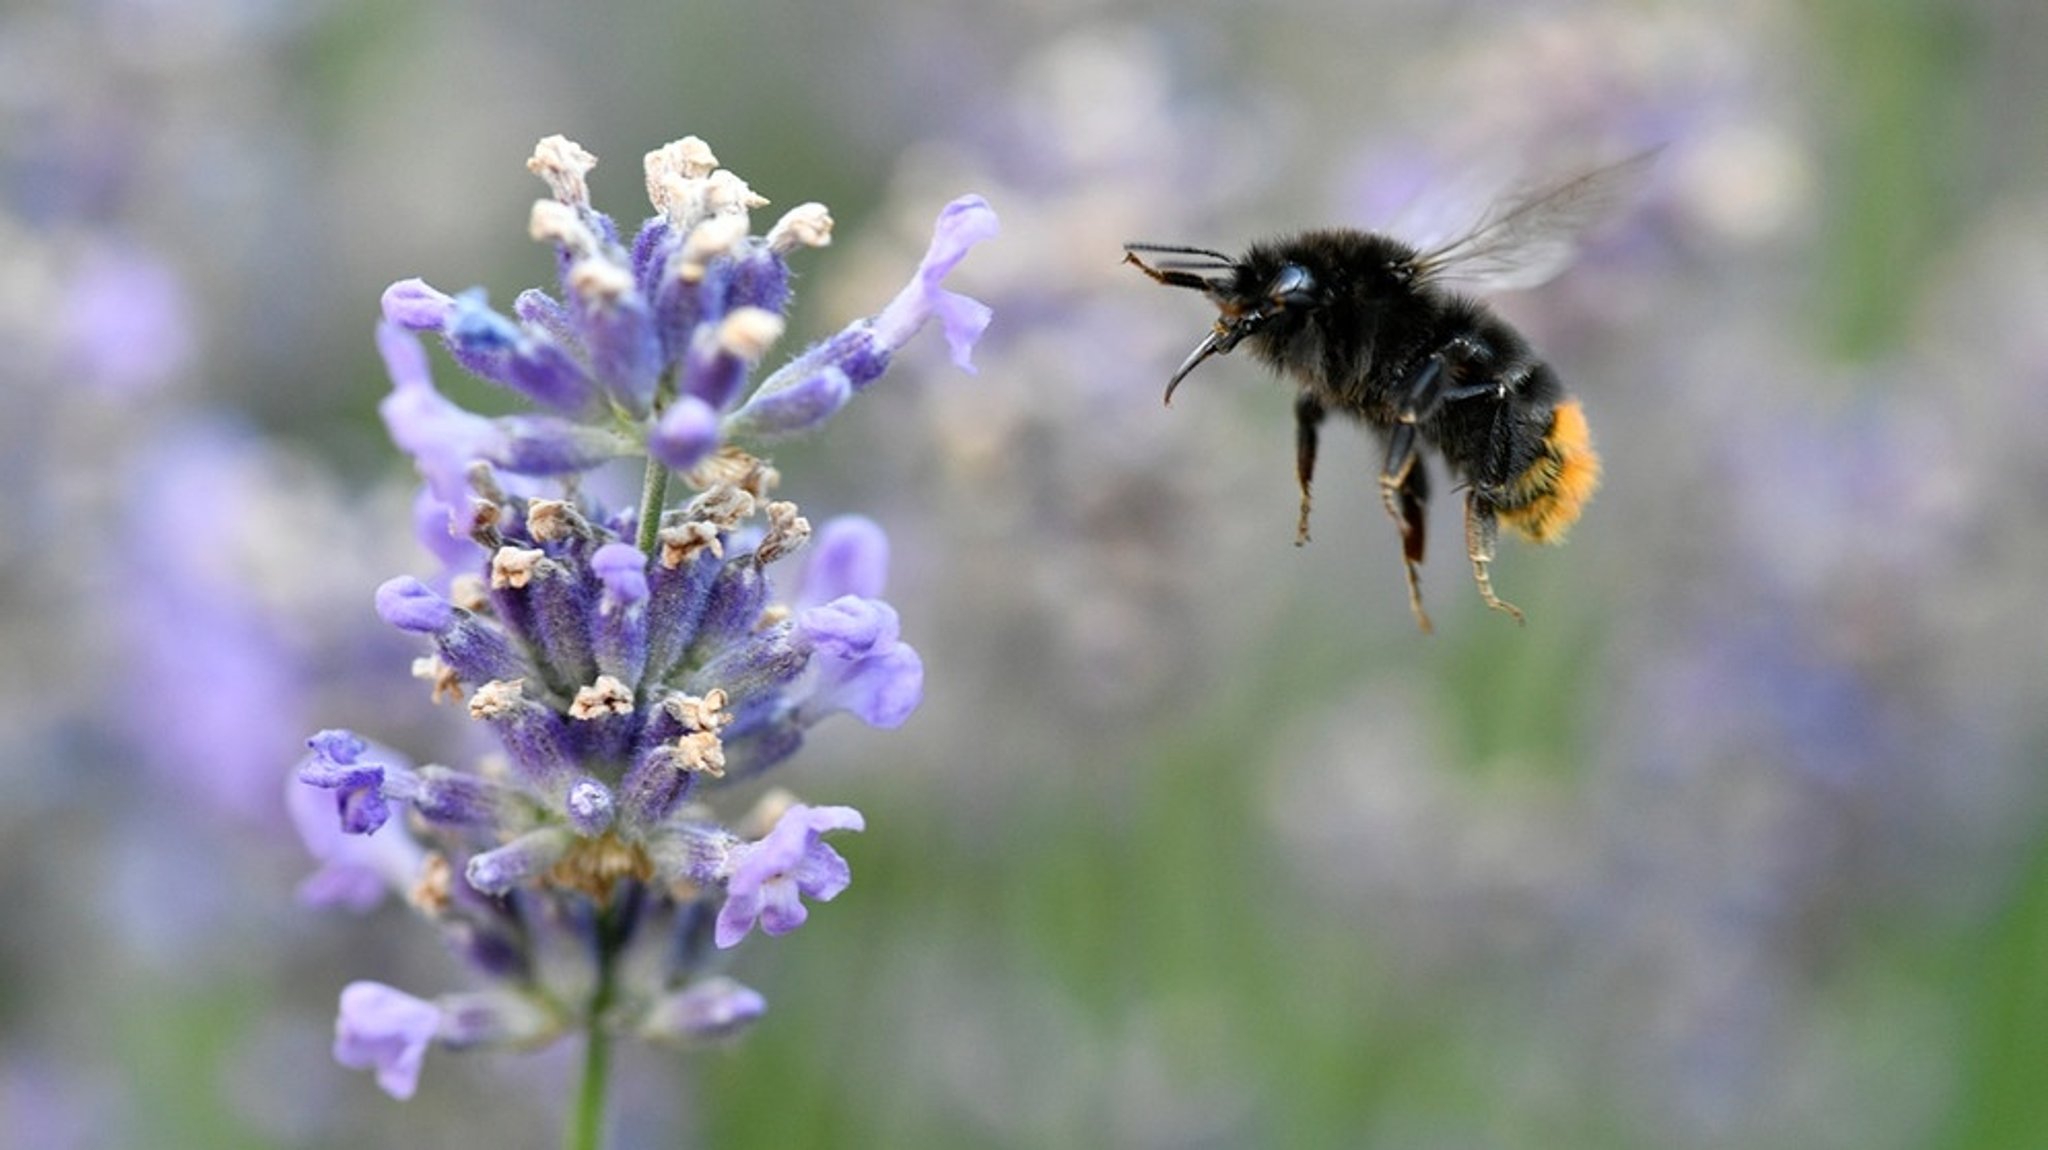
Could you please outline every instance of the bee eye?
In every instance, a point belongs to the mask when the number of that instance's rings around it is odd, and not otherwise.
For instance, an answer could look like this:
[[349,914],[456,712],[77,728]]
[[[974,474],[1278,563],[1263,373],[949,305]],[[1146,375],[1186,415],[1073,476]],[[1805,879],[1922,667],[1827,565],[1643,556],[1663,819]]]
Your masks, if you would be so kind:
[[1299,306],[1315,303],[1317,296],[1316,285],[1308,270],[1301,265],[1289,263],[1283,266],[1274,277],[1267,290],[1267,296],[1273,302],[1282,306]]

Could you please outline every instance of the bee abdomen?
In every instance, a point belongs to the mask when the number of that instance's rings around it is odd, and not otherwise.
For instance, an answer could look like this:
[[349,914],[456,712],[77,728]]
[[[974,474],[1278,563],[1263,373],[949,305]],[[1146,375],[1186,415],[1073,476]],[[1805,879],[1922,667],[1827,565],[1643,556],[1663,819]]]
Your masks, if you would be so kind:
[[1560,542],[1599,486],[1601,468],[1580,403],[1574,399],[1556,405],[1539,454],[1527,468],[1504,484],[1494,498],[1499,520],[1521,535],[1536,542]]

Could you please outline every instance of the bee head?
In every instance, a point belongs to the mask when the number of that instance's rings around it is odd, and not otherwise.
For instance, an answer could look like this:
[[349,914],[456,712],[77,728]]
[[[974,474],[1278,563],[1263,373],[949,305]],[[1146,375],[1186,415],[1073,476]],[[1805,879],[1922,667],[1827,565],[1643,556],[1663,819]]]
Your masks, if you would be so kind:
[[[1263,261],[1241,260],[1205,249],[1143,244],[1127,244],[1126,260],[1160,283],[1199,290],[1217,306],[1219,314],[1210,331],[1186,357],[1170,379],[1164,394],[1168,404],[1181,381],[1210,356],[1226,354],[1265,325],[1292,309],[1298,312],[1321,301],[1315,277],[1300,263],[1284,262],[1270,267]],[[1152,265],[1145,262],[1138,252],[1167,253],[1183,258]]]

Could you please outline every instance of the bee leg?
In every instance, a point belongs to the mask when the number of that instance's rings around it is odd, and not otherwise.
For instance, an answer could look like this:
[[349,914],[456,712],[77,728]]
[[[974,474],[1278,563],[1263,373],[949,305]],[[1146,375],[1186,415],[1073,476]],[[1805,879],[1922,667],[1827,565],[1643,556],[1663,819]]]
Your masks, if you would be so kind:
[[1517,607],[1499,598],[1493,590],[1488,569],[1494,558],[1497,535],[1497,524],[1493,504],[1476,489],[1468,492],[1466,507],[1466,536],[1468,556],[1471,561],[1475,582],[1484,602],[1490,608],[1507,613],[1519,624],[1524,623],[1524,615]]
[[1401,425],[1412,426],[1434,411],[1440,402],[1439,388],[1447,363],[1446,351],[1440,350],[1427,357],[1406,383],[1402,390],[1396,416]]
[[1413,425],[1427,419],[1445,404],[1481,397],[1501,398],[1506,392],[1505,382],[1489,373],[1489,377],[1480,381],[1457,384],[1447,382],[1447,374],[1474,361],[1479,351],[1470,341],[1461,338],[1450,341],[1426,358],[1406,382],[1400,393],[1400,403],[1396,411],[1397,422]]
[[1403,561],[1411,609],[1422,632],[1431,632],[1433,627],[1422,605],[1418,568],[1424,556],[1426,537],[1425,511],[1428,493],[1428,482],[1416,446],[1416,431],[1412,424],[1396,425],[1389,435],[1387,457],[1379,481],[1383,505],[1399,530],[1403,546]]
[[1416,447],[1416,428],[1412,425],[1397,425],[1388,436],[1386,459],[1379,481],[1383,505],[1400,530],[1405,558],[1414,563],[1422,562],[1425,543],[1423,509],[1428,496],[1426,475],[1421,466],[1419,452]]
[[1326,413],[1324,405],[1312,395],[1304,394],[1297,399],[1295,412],[1297,423],[1297,473],[1300,490],[1300,501],[1296,545],[1300,546],[1309,542],[1309,527],[1311,504],[1311,485],[1318,452],[1318,431]]

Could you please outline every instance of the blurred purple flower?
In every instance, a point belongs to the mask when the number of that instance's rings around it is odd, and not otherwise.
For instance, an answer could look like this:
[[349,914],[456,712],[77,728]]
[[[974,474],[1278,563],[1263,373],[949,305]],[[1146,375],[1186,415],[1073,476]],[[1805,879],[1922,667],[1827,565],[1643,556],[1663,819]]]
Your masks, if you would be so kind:
[[112,1143],[133,1142],[132,1094],[101,1078],[105,1071],[66,1064],[47,1045],[0,1049],[0,1114],[5,1114],[8,1145],[49,1150],[87,1150]]
[[158,388],[186,371],[197,351],[197,324],[183,279],[168,265],[142,249],[123,244],[88,251],[72,273],[56,315],[63,366],[81,383],[114,396],[131,396]]
[[641,1031],[646,1037],[698,1042],[729,1038],[747,1029],[765,1012],[766,1002],[759,993],[729,978],[715,976],[664,998],[649,1011]]
[[800,590],[793,600],[798,607],[818,606],[847,594],[877,600],[884,593],[889,561],[888,539],[880,525],[865,517],[848,515],[835,518],[819,529],[810,547]]
[[276,477],[254,438],[218,424],[171,427],[136,463],[126,482],[153,495],[130,505],[119,560],[130,572],[128,591],[114,600],[130,643],[118,668],[128,686],[121,714],[151,766],[208,806],[261,822],[276,819],[276,765],[302,738],[307,702],[306,652],[294,646],[287,615],[271,597],[248,585],[245,564],[260,544],[251,525],[271,521],[291,494],[273,489]]
[[349,984],[341,993],[334,1045],[334,1058],[349,1068],[374,1070],[379,1086],[394,1099],[409,1099],[416,1091],[424,1055],[441,1022],[442,1010],[435,1004],[377,982],[359,981]]

